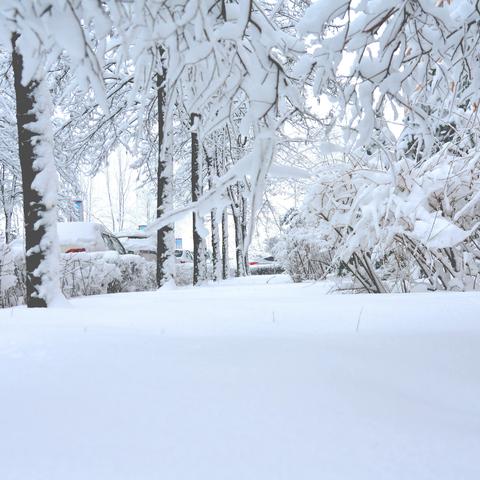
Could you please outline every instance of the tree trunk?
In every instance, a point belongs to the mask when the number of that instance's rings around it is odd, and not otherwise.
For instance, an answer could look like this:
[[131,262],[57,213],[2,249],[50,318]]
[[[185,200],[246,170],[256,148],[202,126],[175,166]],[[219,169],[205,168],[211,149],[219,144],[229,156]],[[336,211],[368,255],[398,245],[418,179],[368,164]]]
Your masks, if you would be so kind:
[[[202,191],[202,170],[199,147],[198,134],[196,128],[196,119],[200,119],[200,115],[192,113],[190,117],[190,123],[192,128],[191,137],[191,190],[192,202],[196,202],[200,198]],[[204,280],[204,266],[205,254],[203,246],[203,240],[199,230],[199,223],[201,220],[198,216],[197,212],[192,212],[193,232],[193,254],[194,260],[193,265],[193,284],[197,285]]]
[[5,244],[6,244],[10,243],[11,239],[11,224],[12,212],[6,208],[4,212],[5,218]]
[[[214,282],[219,281],[222,277],[222,267],[220,247],[220,242],[217,209],[213,208],[210,213],[211,229],[212,259],[212,278]],[[215,155],[212,157],[205,152],[205,156],[207,164],[208,178],[208,184],[210,191],[214,186],[214,180],[217,162],[217,152],[215,148]]]
[[232,211],[234,222],[235,235],[236,257],[236,277],[242,277],[246,275],[245,267],[244,246],[243,242],[242,219],[240,210],[239,205],[233,206],[232,204]]
[[228,240],[228,212],[226,208],[225,208],[222,214],[222,278],[226,280],[229,276],[229,263]]
[[[162,73],[158,73],[156,77],[157,86],[158,128],[158,154],[157,177],[157,219],[172,207],[172,201],[173,193],[172,188],[173,166],[173,159],[168,150],[166,142],[166,120],[165,116],[166,96],[166,72],[162,69]],[[174,278],[174,228],[173,223],[160,228],[157,232],[157,254],[156,275],[157,285],[159,288]]]
[[124,172],[122,163],[121,150],[118,150],[117,153],[118,177],[117,187],[118,187],[117,195],[118,203],[118,210],[117,225],[118,231],[122,231],[124,227],[125,211],[125,191],[126,189],[124,184],[125,180]]
[[47,307],[59,292],[58,273],[58,248],[56,222],[57,181],[53,153],[53,143],[50,124],[51,120],[49,93],[45,80],[40,75],[29,81],[26,85],[22,85],[23,57],[16,47],[17,33],[12,38],[12,61],[16,99],[16,108],[19,154],[22,176],[26,258],[26,287],[27,295],[26,302],[28,307]]
[[211,231],[212,253],[212,277],[214,282],[219,281],[222,276],[222,264],[220,254],[220,241],[218,224],[217,215],[217,209],[212,209],[211,214]]
[[112,199],[110,184],[110,179],[109,166],[108,162],[106,168],[105,173],[106,177],[107,195],[109,201],[110,213],[112,225],[112,231],[116,231],[116,223],[115,216]]
[[[5,244],[9,244],[12,239],[11,236],[11,232],[14,200],[15,194],[16,177],[13,174],[10,180],[6,178],[6,168],[2,165],[2,176],[0,184],[0,191],[4,217],[5,219],[5,230],[4,234],[5,238]],[[10,183],[10,191],[7,191],[7,184]]]
[[[229,242],[228,219],[228,208],[224,208],[221,216],[222,232],[221,242],[222,258],[221,272],[223,280],[230,277],[229,259]],[[218,154],[218,150],[216,150],[216,172],[219,177],[225,172],[226,164],[225,166],[226,161],[225,148],[226,140],[225,129],[221,129],[220,136],[216,138],[220,145],[220,155]]]
[[248,259],[248,252],[246,248],[245,249],[247,237],[247,199],[242,195],[240,204],[241,204],[241,222],[242,244],[243,259],[244,263],[245,275],[249,275],[250,271]]
[[229,187],[229,195],[231,202],[232,215],[234,220],[236,253],[236,276],[239,277],[247,275],[249,271],[248,259],[245,248],[247,235],[247,200],[243,194],[244,185],[240,182],[237,182],[236,185]]

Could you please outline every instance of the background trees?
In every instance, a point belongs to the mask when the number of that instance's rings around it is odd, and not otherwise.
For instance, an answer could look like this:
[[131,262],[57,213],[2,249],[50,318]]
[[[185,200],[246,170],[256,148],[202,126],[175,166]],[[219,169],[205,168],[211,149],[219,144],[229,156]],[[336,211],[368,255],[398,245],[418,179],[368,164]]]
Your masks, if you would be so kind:
[[[157,275],[159,286],[168,278],[167,264],[171,258],[172,243],[167,240],[169,225],[174,217],[189,210],[194,212],[194,226],[197,244],[206,231],[200,220],[220,202],[226,205],[229,187],[250,176],[249,195],[252,208],[248,233],[246,207],[242,212],[242,244],[248,245],[266,176],[275,148],[275,133],[292,111],[301,107],[301,100],[286,70],[288,63],[301,49],[299,42],[277,27],[260,4],[248,2],[231,3],[219,1],[201,2],[108,2],[92,4],[42,0],[41,2],[8,0],[1,7],[2,24],[9,33],[14,65],[20,164],[22,172],[27,257],[32,256],[32,262],[27,261],[27,276],[34,287],[28,289],[28,305],[45,306],[54,298],[55,231],[57,194],[55,189],[54,150],[59,168],[65,172],[81,167],[95,171],[117,145],[123,144],[136,151],[150,107],[155,104],[157,112],[157,187],[159,218],[152,227],[160,230],[157,245],[160,251]],[[169,191],[173,173],[168,149],[174,118],[184,125],[183,115],[199,120],[190,124],[198,149],[190,174],[197,182],[190,203],[178,211],[172,209]],[[221,169],[206,175],[205,148],[208,138],[230,123],[238,130],[243,149],[231,163],[223,162]],[[48,101],[50,88],[59,100],[55,118]],[[201,248],[196,248],[195,263],[201,265]],[[206,195],[201,193],[208,181],[211,185]],[[244,195],[239,204],[244,205],[247,201]],[[41,122],[41,127],[32,126],[33,122]],[[55,144],[51,134],[53,123]]]

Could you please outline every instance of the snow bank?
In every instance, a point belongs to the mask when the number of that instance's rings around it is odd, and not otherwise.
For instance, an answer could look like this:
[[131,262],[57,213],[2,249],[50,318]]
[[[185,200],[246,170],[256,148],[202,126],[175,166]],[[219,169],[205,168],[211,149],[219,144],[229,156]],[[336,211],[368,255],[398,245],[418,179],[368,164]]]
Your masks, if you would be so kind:
[[192,288],[88,297],[69,301],[72,307],[35,311],[19,308],[0,311],[0,475],[1,479],[69,480],[191,479],[334,480],[427,480],[477,479],[480,475],[480,377],[480,296],[477,292],[394,295],[323,295],[331,286],[323,284],[287,284],[282,276],[230,281],[219,287]]

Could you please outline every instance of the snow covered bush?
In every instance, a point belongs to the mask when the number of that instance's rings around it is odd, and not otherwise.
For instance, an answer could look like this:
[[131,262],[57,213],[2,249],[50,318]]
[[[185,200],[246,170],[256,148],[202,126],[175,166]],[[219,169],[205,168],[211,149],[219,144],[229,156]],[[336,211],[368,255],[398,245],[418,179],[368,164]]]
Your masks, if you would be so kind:
[[[176,286],[181,286],[192,285],[193,275],[193,271],[194,265],[190,262],[188,263],[177,263],[175,266],[174,278]],[[213,280],[213,267],[211,261],[206,261],[204,267],[205,271],[203,277],[205,281],[209,281]],[[234,272],[231,272],[232,277],[233,276]]]
[[295,282],[300,282],[304,280],[319,280],[327,274],[332,260],[329,247],[323,243],[318,233],[313,226],[309,224],[305,215],[297,210],[293,209],[288,212],[283,221],[284,234],[278,238],[272,249],[276,258],[279,263]]
[[[305,206],[291,222],[277,248],[294,280],[317,279],[329,272],[347,277],[350,281],[349,288],[368,292],[407,291],[422,289],[468,290],[479,288],[480,246],[478,232],[480,213],[480,157],[476,154],[453,155],[453,145],[446,143],[444,148],[428,159],[421,162],[407,156],[402,157],[392,165],[385,166],[380,155],[366,155],[361,163],[338,163],[322,170],[318,177],[318,182],[305,201]],[[319,260],[331,258],[330,266]],[[311,267],[316,261],[323,266],[315,268]]]
[[[83,252],[60,255],[60,284],[63,294],[68,298],[82,296],[121,292],[151,291],[156,289],[156,264],[138,255],[121,255],[113,251],[105,252]],[[22,241],[15,241],[8,245],[0,245],[0,307],[4,308],[23,304],[25,300],[25,261]],[[177,286],[191,285],[193,276],[193,263],[176,264],[175,273],[175,282]],[[211,265],[208,265],[206,279],[212,279]]]
[[382,2],[375,0],[342,3],[319,0],[309,7],[297,28],[310,46],[311,57],[305,57],[306,70],[313,75],[313,93],[330,110],[332,122],[327,129],[337,157],[328,157],[329,165],[320,170],[316,187],[307,198],[300,215],[303,226],[286,229],[286,242],[296,242],[300,239],[332,256],[331,273],[342,276],[348,288],[371,292],[406,291],[421,289],[465,290],[478,288],[478,272],[480,256],[478,233],[480,196],[479,191],[479,71],[480,11],[474,0]]
[[[154,290],[156,286],[155,275],[155,264],[135,255],[119,255],[117,252],[107,252],[77,253],[60,255],[60,284],[63,294],[68,298],[79,296],[121,292]],[[25,263],[22,249],[12,249],[8,247],[2,254],[0,262],[0,278],[1,306],[6,307],[18,305],[24,303],[25,295]]]
[[249,275],[255,276],[258,275],[275,275],[279,274],[284,273],[284,269],[281,265],[276,262],[272,264],[268,264],[257,266],[254,268],[250,267],[249,270]]
[[120,255],[116,252],[107,252],[81,253],[63,255],[60,262],[61,268],[61,286],[63,293],[67,297],[108,293],[153,290],[155,286],[155,269],[153,264],[136,255]]
[[184,264],[176,264],[175,269],[175,274],[174,276],[176,285],[178,286],[191,285],[193,277],[193,263],[188,263]]
[[23,250],[23,243],[15,241],[7,245],[0,245],[0,307],[2,308],[17,305],[23,302],[25,294],[25,288],[26,278],[24,257]]

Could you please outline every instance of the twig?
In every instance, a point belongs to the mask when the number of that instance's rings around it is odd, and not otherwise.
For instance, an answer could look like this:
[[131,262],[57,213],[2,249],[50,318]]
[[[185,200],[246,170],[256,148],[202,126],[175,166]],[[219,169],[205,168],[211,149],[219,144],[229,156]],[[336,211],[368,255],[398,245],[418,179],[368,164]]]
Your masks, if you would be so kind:
[[360,310],[359,315],[357,321],[356,329],[356,333],[360,332],[359,331],[360,326],[361,316],[363,312],[364,307],[362,306]]

